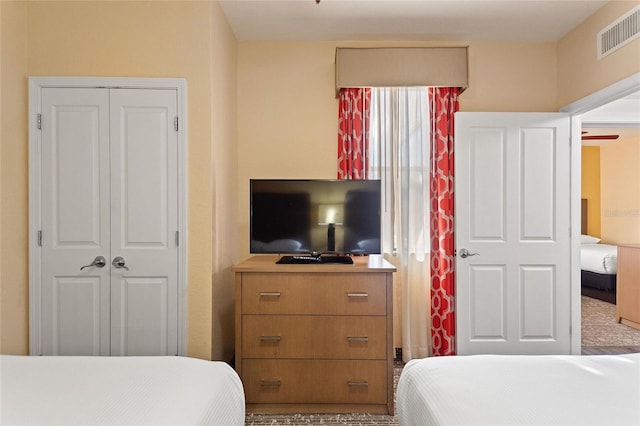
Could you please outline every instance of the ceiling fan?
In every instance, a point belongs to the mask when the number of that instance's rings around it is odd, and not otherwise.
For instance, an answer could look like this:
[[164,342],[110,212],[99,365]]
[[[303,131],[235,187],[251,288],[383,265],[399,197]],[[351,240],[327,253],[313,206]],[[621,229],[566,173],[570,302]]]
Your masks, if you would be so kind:
[[619,135],[615,134],[592,135],[585,135],[589,132],[585,131],[582,131],[582,140],[615,140],[619,138]]

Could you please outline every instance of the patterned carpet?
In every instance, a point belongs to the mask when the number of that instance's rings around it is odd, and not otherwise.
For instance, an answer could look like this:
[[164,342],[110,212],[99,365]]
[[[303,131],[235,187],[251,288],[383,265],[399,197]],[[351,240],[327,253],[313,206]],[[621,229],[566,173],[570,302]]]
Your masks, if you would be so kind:
[[305,415],[300,414],[284,415],[267,415],[247,414],[245,425],[249,426],[278,425],[346,425],[350,426],[395,425],[399,425],[397,416],[362,414],[346,414],[324,415],[315,414]]
[[324,415],[313,414],[307,415],[298,414],[286,415],[268,415],[248,414],[246,418],[245,425],[250,426],[277,425],[346,425],[350,426],[395,425],[399,425],[397,416],[362,414],[346,414]]
[[640,330],[631,327],[617,322],[615,317],[616,305],[589,297],[582,296],[582,344],[583,348],[600,347],[635,347],[640,353]]
[[[640,331],[619,323],[615,322],[615,305],[595,299],[582,296],[582,354],[610,354],[634,352],[640,352]],[[246,426],[285,425],[327,425],[370,426],[375,425],[398,426],[398,416],[364,414],[292,414],[288,415],[278,414],[257,414],[247,413],[245,422]],[[394,367],[394,391],[402,369],[402,363],[397,363]]]

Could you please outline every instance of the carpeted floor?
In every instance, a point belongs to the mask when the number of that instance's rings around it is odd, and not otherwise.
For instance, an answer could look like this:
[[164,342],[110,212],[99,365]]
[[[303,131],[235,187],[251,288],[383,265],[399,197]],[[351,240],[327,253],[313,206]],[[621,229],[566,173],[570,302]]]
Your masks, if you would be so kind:
[[615,317],[616,307],[614,304],[605,302],[591,297],[582,296],[582,339],[583,353],[585,353],[585,348],[622,347],[629,347],[633,349],[637,352],[640,352],[640,330],[631,327],[617,322]]
[[[640,331],[619,323],[615,322],[615,305],[595,299],[582,296],[582,354],[589,355],[640,352]],[[257,414],[247,413],[245,422],[246,426],[285,425],[327,425],[370,426],[374,425],[397,426],[399,422],[397,416],[365,414],[293,414],[288,415],[278,414]],[[402,363],[397,363],[394,367],[394,391],[402,369]]]
[[283,415],[266,415],[248,414],[245,422],[245,426],[283,425],[334,425],[348,426],[399,425],[397,416],[362,414],[344,414],[326,415],[313,414],[305,415],[301,414]]

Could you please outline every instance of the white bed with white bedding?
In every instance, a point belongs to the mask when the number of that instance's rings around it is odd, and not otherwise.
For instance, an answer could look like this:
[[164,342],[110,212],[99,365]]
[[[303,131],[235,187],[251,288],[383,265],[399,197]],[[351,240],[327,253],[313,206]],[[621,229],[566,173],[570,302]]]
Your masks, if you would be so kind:
[[449,425],[640,425],[640,354],[622,355],[572,356],[483,355],[436,357],[410,361],[403,369],[397,388],[397,408],[400,425],[408,426]]
[[618,267],[617,255],[618,247],[613,245],[603,244],[599,244],[599,238],[593,237],[586,235],[582,235],[581,254],[581,291],[582,295],[592,297],[614,304],[616,303],[617,283],[617,273]]
[[143,357],[19,356],[1,355],[0,360],[0,425],[30,424],[35,425],[76,425],[243,425],[245,420],[245,404],[242,384],[236,372],[225,363],[182,357]]
[[612,275],[617,273],[617,246],[605,244],[581,244],[581,269],[601,274],[608,274]]

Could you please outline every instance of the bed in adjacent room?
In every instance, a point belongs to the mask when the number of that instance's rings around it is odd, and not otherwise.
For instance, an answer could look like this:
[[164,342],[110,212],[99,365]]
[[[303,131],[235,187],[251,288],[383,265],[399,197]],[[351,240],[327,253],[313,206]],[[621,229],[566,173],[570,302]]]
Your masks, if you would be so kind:
[[485,355],[435,357],[409,361],[402,371],[397,390],[397,409],[400,425],[584,425],[640,425],[640,353],[620,355],[575,356]]
[[583,274],[583,286],[611,292],[615,294],[616,287],[617,263],[617,254],[618,246],[597,243],[595,244],[581,244],[581,270],[590,274]]
[[226,363],[182,357],[96,357],[74,356],[22,356],[0,355],[0,424],[14,425],[25,424],[51,425],[55,424],[114,425],[243,425],[245,418],[245,404],[242,383],[234,370]]
[[612,303],[616,303],[617,261],[617,246],[601,243],[599,238],[587,234],[587,200],[582,199],[582,217],[581,254],[581,286],[583,295],[595,298]]

